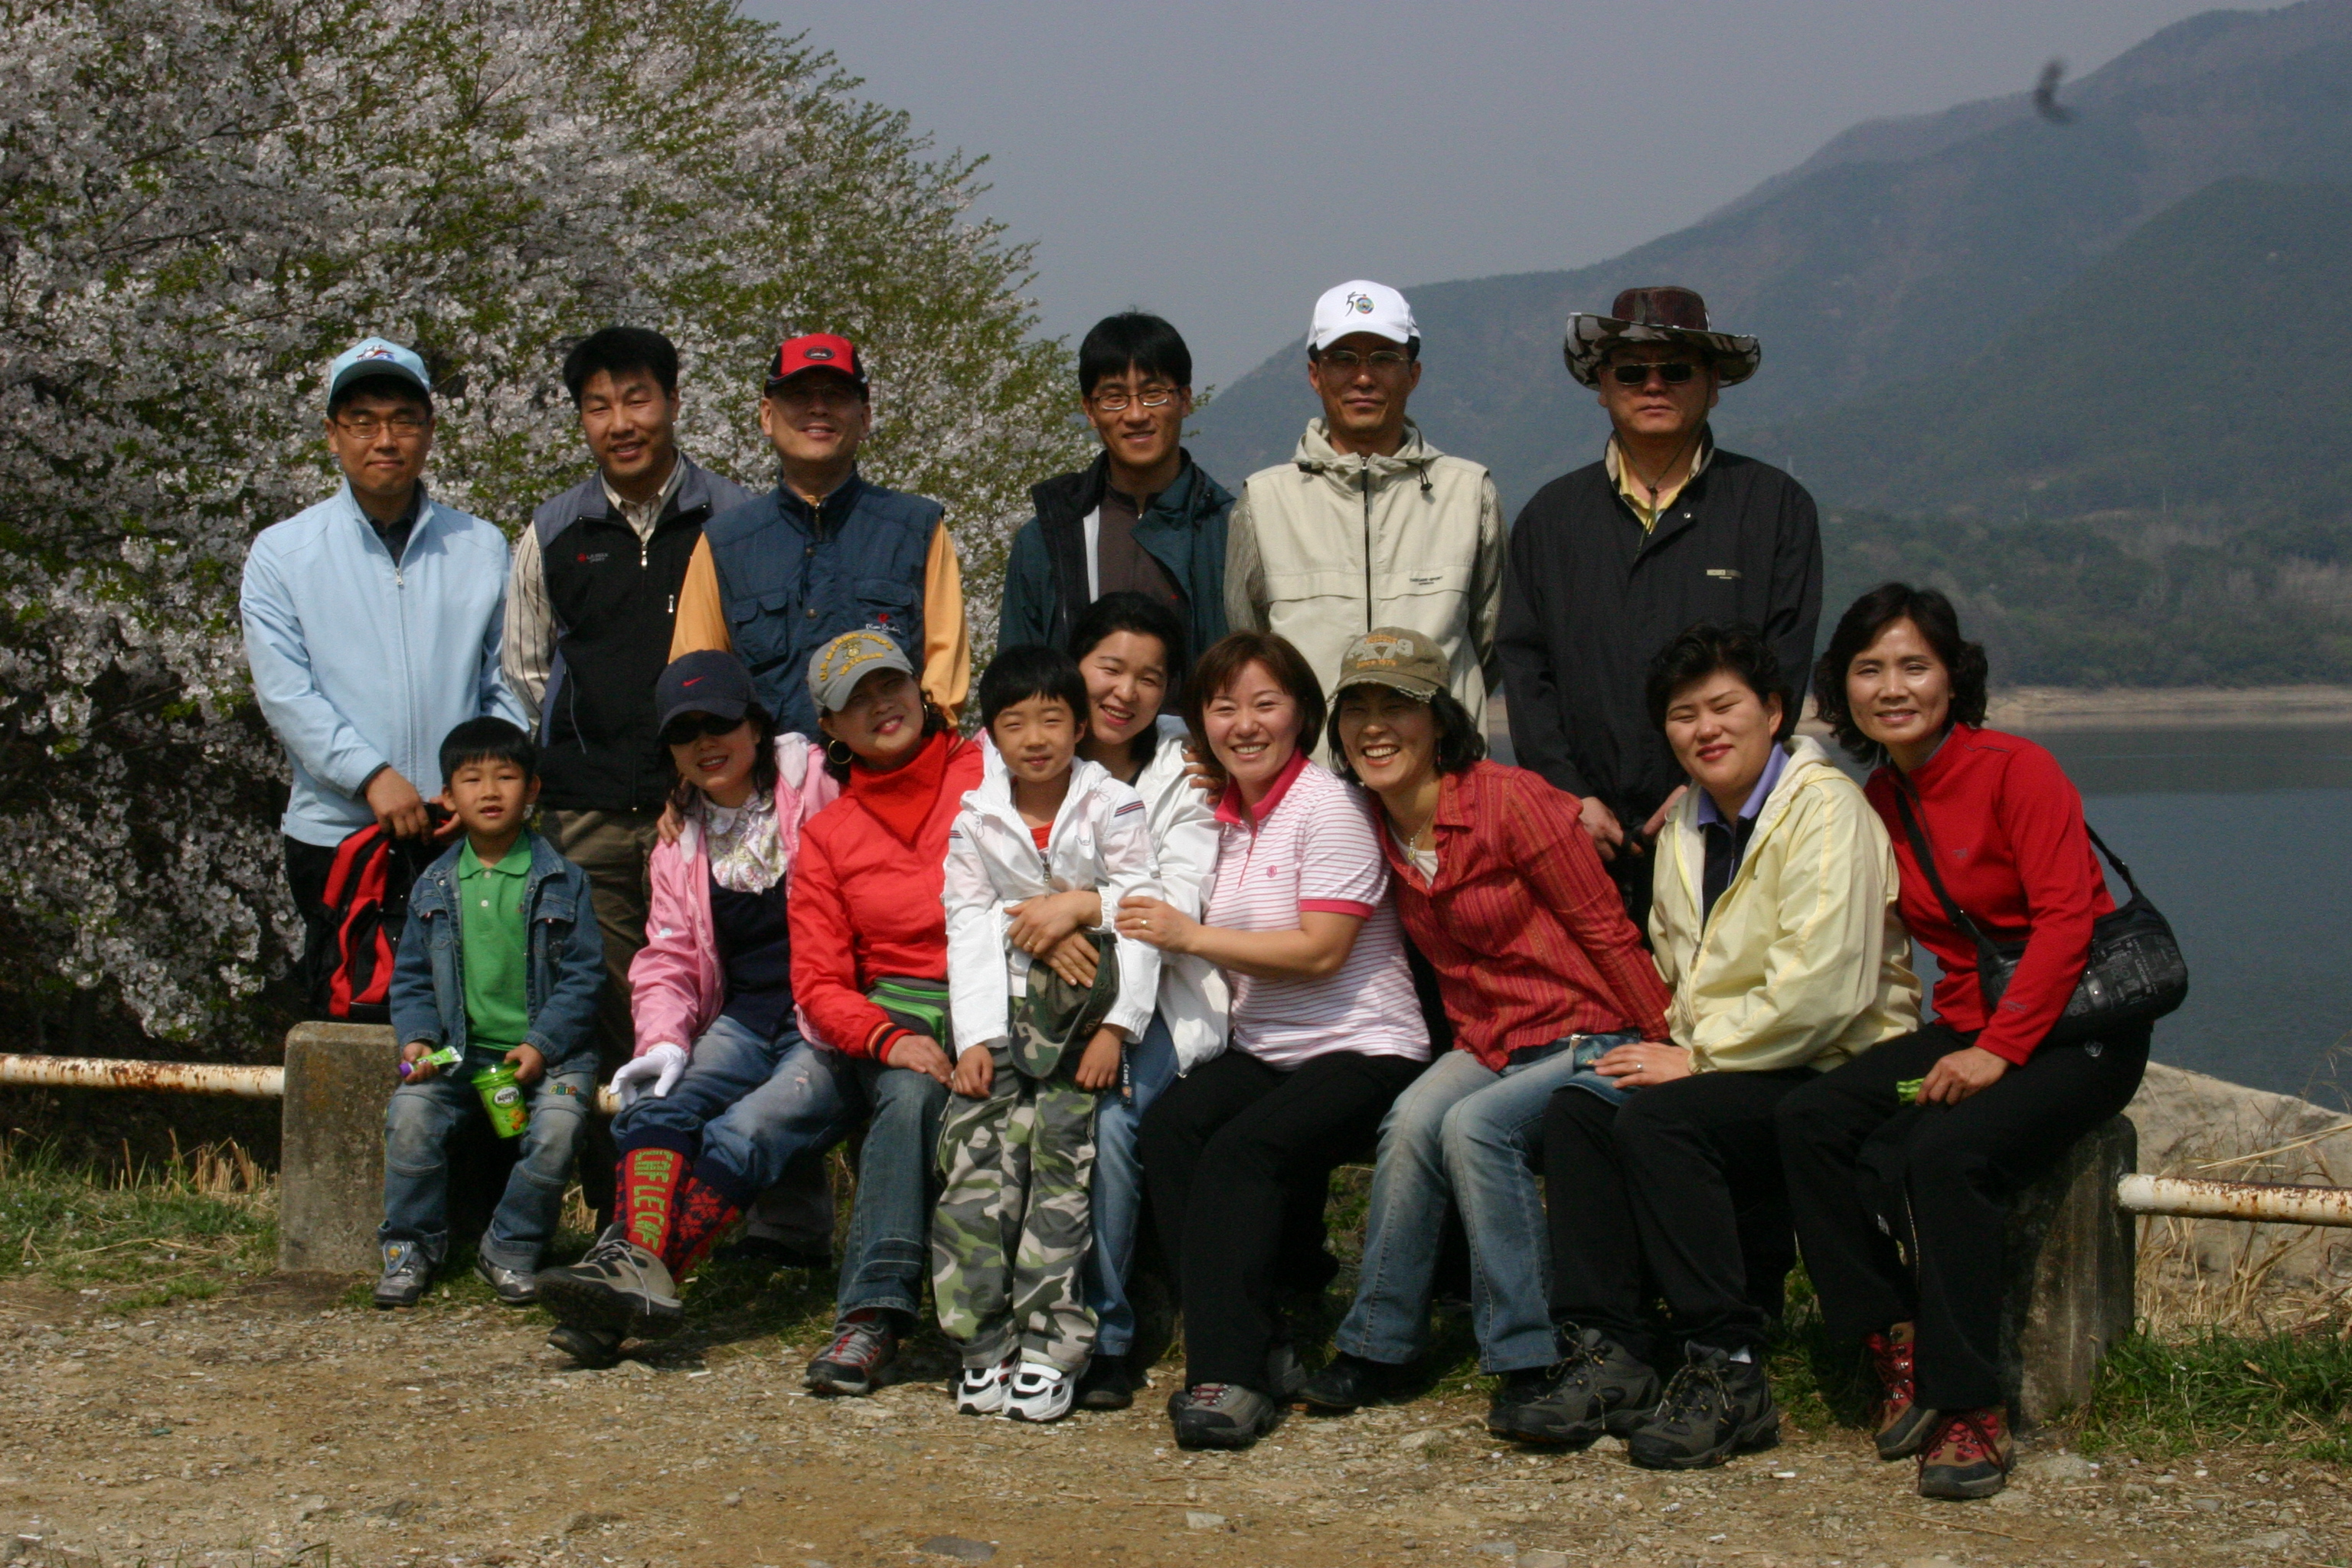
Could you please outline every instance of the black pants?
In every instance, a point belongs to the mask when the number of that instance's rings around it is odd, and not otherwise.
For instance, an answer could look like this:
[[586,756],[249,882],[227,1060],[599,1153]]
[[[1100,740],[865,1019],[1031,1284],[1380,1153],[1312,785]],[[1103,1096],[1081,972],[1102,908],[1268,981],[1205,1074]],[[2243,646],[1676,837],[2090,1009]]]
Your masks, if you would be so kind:
[[335,938],[332,918],[324,902],[325,889],[338,850],[333,847],[319,847],[288,837],[284,839],[285,873],[293,901],[304,925],[304,942],[294,975],[301,989],[306,1017],[325,1017],[323,988]]
[[1280,1331],[1275,1289],[1287,1199],[1305,1173],[1328,1169],[1372,1140],[1391,1102],[1425,1065],[1399,1057],[1334,1051],[1286,1073],[1233,1047],[1168,1088],[1150,1107],[1139,1130],[1139,1148],[1165,1257],[1175,1260],[1187,1351],[1187,1384],[1230,1384],[1265,1392],[1266,1358]]
[[[1779,1135],[1801,1247],[1831,1336],[1848,1345],[1906,1321],[1916,1324],[1917,1395],[1923,1405],[1947,1411],[1988,1408],[2003,1403],[1997,1362],[2006,1265],[2004,1232],[2011,1199],[2086,1132],[2123,1110],[2141,1081],[2149,1046],[2146,1026],[2102,1042],[2042,1047],[1989,1088],[1955,1106],[1904,1107],[1896,1099],[1897,1083],[1925,1077],[1939,1058],[1970,1045],[1974,1037],[1932,1023],[1912,1035],[1882,1044],[1789,1096],[1779,1110]],[[1915,1267],[1906,1269],[1892,1237],[1908,1229]]]
[[1796,1070],[1702,1073],[1638,1090],[1621,1107],[1573,1085],[1554,1092],[1547,1109],[1542,1142],[1548,1219],[1553,1256],[1552,1310],[1563,1321],[1601,1330],[1638,1356],[1652,1358],[1657,1350],[1644,1310],[1652,1284],[1664,1297],[1677,1339],[1727,1351],[1762,1350],[1792,1255],[1773,1116],[1780,1101],[1817,1075]]

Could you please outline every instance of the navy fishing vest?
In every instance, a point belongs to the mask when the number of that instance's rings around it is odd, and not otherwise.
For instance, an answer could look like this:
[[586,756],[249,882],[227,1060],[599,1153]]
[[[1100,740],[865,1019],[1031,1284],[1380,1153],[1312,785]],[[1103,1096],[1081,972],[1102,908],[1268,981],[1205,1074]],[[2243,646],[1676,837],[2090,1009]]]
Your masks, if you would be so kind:
[[839,634],[873,624],[891,634],[919,671],[924,646],[923,597],[929,552],[945,509],[936,500],[887,490],[853,475],[814,511],[783,485],[714,519],[705,526],[733,649],[748,667],[763,704],[783,730],[818,737],[817,716],[805,682],[813,654]]

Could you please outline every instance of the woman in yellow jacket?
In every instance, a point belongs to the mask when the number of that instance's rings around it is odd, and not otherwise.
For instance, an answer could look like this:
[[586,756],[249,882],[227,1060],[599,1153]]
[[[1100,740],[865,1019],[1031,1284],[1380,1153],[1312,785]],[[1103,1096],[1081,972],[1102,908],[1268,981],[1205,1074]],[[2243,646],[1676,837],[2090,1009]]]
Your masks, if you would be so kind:
[[[1666,1016],[1671,1040],[1618,1047],[1551,1098],[1543,1144],[1554,1262],[1553,1308],[1568,1352],[1556,1397],[1583,1406],[1582,1429],[1622,1436],[1636,1464],[1694,1469],[1777,1441],[1780,1419],[1762,1365],[1767,1329],[1794,1252],[1780,1173],[1773,1113],[1780,1099],[1821,1072],[1916,1027],[1918,988],[1895,904],[1899,879],[1887,835],[1859,789],[1810,737],[1784,738],[1788,689],[1769,642],[1750,628],[1697,626],[1667,645],[1648,672],[1648,704],[1691,783],[1669,811],[1654,859],[1650,931],[1654,957],[1673,996]],[[1645,1278],[1655,1281],[1672,1313],[1672,1340],[1656,1344],[1644,1315]],[[1661,1397],[1652,1356],[1682,1362]]]

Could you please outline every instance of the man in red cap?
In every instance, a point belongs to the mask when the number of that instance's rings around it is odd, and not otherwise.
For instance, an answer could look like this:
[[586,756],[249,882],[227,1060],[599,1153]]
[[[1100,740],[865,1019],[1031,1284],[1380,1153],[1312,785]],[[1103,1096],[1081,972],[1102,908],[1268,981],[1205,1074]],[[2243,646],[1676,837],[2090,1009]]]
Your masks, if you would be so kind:
[[[1695,623],[1746,624],[1760,630],[1792,682],[1810,672],[1823,584],[1816,506],[1788,473],[1716,447],[1706,419],[1722,388],[1752,376],[1761,357],[1756,338],[1712,331],[1702,297],[1686,288],[1625,289],[1608,316],[1580,312],[1570,317],[1563,353],[1571,375],[1597,392],[1613,429],[1601,459],[1547,484],[1524,506],[1510,534],[1497,638],[1517,761],[1581,800],[1580,818],[1618,882],[1637,926],[1647,924],[1651,871],[1647,847],[1684,781],[1681,768],[1648,713],[1643,687],[1651,659]],[[1791,689],[1783,705],[1790,727],[1801,711],[1801,693]]]
[[713,648],[735,652],[751,669],[761,700],[783,730],[819,735],[805,679],[810,657],[837,635],[869,625],[884,628],[916,664],[926,698],[952,719],[966,698],[971,656],[958,558],[939,501],[885,489],[856,473],[856,453],[872,426],[867,371],[855,345],[845,337],[819,332],[782,342],[772,364],[758,418],[782,460],[780,485],[708,522],[680,591],[670,656]]

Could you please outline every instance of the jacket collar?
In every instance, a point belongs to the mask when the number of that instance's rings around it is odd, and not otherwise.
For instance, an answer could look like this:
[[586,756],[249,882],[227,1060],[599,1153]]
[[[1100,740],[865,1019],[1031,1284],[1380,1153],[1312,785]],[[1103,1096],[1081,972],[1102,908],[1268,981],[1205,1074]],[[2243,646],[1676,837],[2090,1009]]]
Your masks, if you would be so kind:
[[[962,795],[962,805],[975,813],[1026,835],[1029,830],[1013,800],[1011,774],[992,745],[981,784]],[[1068,787],[1052,826],[1056,833],[1087,795],[1110,778],[1108,770],[1084,757],[1074,758]]]
[[[1760,858],[1759,852],[1782,820],[1798,795],[1822,769],[1836,773],[1836,765],[1817,740],[1800,733],[1782,744],[1786,758],[1779,776],[1756,815],[1748,847],[1721,898],[1727,899],[1741,887]],[[1693,788],[1675,808],[1670,819],[1681,848],[1683,867],[1692,889],[1696,908],[1699,901],[1697,890],[1704,862],[1698,823],[1698,805],[1705,793]]]
[[1309,420],[1294,454],[1293,464],[1307,473],[1328,476],[1345,483],[1364,473],[1375,486],[1383,487],[1402,477],[1416,477],[1423,490],[1433,488],[1427,468],[1444,454],[1425,440],[1417,425],[1409,418],[1405,421],[1402,443],[1394,454],[1370,456],[1340,453],[1329,441],[1326,422],[1318,416]]
[[[1694,525],[1693,508],[1706,494],[1707,474],[1719,454],[1710,424],[1702,429],[1699,449],[1692,469],[1672,502],[1643,534],[1639,549],[1644,552]],[[1623,495],[1621,487],[1621,459],[1613,433],[1607,440],[1601,464],[1612,503],[1637,528],[1641,527],[1640,519]]]
[[854,510],[867,486],[861,474],[854,469],[848,478],[824,499],[821,507],[814,509],[780,477],[775,492],[781,511],[786,519],[824,537],[836,532]]
[[[1044,480],[1031,487],[1031,499],[1037,517],[1047,525],[1076,523],[1100,506],[1108,480],[1108,455],[1100,453],[1086,468]],[[1140,515],[1143,521],[1158,521],[1191,527],[1202,517],[1230,504],[1232,497],[1202,470],[1187,450],[1180,449],[1180,468],[1177,477],[1157,495]]]
[[[534,920],[542,916],[566,921],[573,917],[577,904],[567,881],[572,867],[545,837],[535,830],[526,828],[523,840],[530,846],[530,864],[525,892],[525,909]],[[467,841],[461,836],[419,876],[411,895],[411,909],[446,913],[456,909],[456,886],[459,863]]]
[[[665,523],[701,508],[711,508],[709,474],[680,450],[659,521]],[[559,499],[558,503],[576,520],[605,520],[626,526],[612,501],[601,471],[593,471]]]
[[[365,542],[372,541],[382,548],[382,541],[374,524],[360,504],[347,477],[341,481],[335,501]],[[417,480],[415,501],[415,518],[403,562],[425,538],[440,509],[431,497],[425,479]]]

